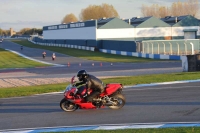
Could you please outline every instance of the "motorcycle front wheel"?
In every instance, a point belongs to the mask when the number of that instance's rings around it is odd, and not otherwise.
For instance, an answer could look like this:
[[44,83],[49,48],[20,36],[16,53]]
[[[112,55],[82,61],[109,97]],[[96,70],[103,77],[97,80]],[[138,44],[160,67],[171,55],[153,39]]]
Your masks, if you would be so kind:
[[76,104],[72,103],[64,98],[60,101],[60,106],[62,110],[68,112],[72,112],[78,109],[78,106]]
[[110,106],[108,106],[109,108],[114,109],[119,109],[123,107],[124,106],[126,102],[125,97],[121,94],[116,94],[112,96],[112,100],[111,100],[113,104]]

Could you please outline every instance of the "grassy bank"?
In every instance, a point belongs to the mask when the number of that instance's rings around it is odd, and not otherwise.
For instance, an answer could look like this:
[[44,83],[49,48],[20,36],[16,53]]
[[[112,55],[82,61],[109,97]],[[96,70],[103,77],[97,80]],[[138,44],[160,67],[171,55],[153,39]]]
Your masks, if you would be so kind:
[[67,85],[70,83],[63,83],[61,84],[55,84],[51,85],[51,84],[46,85],[32,86],[17,87],[7,88],[0,88],[0,98],[16,97],[23,96],[28,96],[36,94],[39,94],[53,92],[59,92],[64,90],[66,86]]
[[180,128],[161,128],[157,129],[159,128],[155,129],[133,129],[117,130],[102,130],[92,131],[94,130],[86,131],[78,131],[62,132],[50,132],[53,133],[200,133],[200,127],[182,127]]
[[130,56],[126,56],[110,54],[103,53],[99,52],[95,52],[83,50],[68,48],[59,47],[45,46],[34,44],[26,40],[13,40],[11,41],[27,47],[36,48],[44,49],[57,52],[60,53],[68,55],[85,59],[92,60],[107,62],[140,62],[144,62],[161,61],[167,61],[165,60],[160,60],[150,59],[134,57]]
[[[136,76],[124,77],[112,78],[102,79],[104,83],[104,84],[111,83],[121,83],[124,85],[146,84],[150,83],[165,82],[172,81],[185,80],[189,80],[200,79],[200,73],[198,72],[184,72],[186,73],[181,73],[163,74],[145,75]],[[28,96],[32,95],[37,94],[52,92],[59,92],[64,90],[65,88],[69,83],[62,83],[60,84],[55,84],[35,86],[18,87],[10,88],[0,88],[0,98],[12,97],[23,96]]]
[[0,48],[0,69],[5,68],[22,68],[35,67],[50,66],[50,65],[45,64],[41,63],[26,59],[20,56],[13,53]]

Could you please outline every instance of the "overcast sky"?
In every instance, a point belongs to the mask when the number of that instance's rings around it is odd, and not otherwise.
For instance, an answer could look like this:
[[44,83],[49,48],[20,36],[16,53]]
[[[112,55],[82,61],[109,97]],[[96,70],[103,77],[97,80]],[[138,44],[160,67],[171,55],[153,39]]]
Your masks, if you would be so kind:
[[[178,0],[0,0],[0,28],[4,30],[9,30],[7,29],[12,28],[16,31],[18,31],[23,28],[43,28],[43,26],[53,25],[56,24],[60,24],[65,15],[68,14],[73,13],[78,18],[81,11],[83,9],[89,6],[90,5],[99,5],[103,3],[112,4],[118,12],[121,19],[122,18],[130,18],[134,17],[141,16],[141,8],[142,4],[147,5],[151,5],[155,3],[165,6],[170,6],[173,2],[177,2]],[[187,1],[185,0],[179,0],[182,2]]]

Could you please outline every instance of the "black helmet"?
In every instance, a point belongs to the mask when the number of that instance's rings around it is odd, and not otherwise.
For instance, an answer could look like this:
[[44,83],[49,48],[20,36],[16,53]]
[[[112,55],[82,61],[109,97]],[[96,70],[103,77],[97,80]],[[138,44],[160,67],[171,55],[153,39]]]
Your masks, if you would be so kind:
[[83,81],[88,74],[87,74],[86,70],[79,70],[77,74],[77,76],[79,80],[79,81]]

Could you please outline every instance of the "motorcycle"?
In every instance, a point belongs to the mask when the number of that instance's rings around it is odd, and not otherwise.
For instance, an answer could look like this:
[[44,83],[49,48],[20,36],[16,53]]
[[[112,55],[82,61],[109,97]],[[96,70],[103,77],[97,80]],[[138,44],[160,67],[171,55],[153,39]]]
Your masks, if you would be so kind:
[[43,60],[46,56],[46,54],[43,54]]
[[46,54],[45,50],[42,54],[44,60],[45,56],[46,58]]
[[[119,83],[114,83],[106,84],[105,89],[105,91],[95,98],[94,98],[93,102],[86,102],[83,96],[87,93],[89,94],[93,91],[91,89],[88,93],[86,87],[79,93],[74,81],[75,75],[71,80],[71,84],[67,86],[64,92],[64,97],[60,102],[60,106],[63,111],[70,112],[74,111],[78,109],[92,109],[103,108],[106,106],[107,106],[112,109],[119,109],[123,107],[125,105],[126,101],[124,96],[122,93],[123,85]],[[102,105],[100,106],[96,106],[94,105]]]
[[53,53],[52,58],[52,60],[55,60],[56,57],[55,53]]

